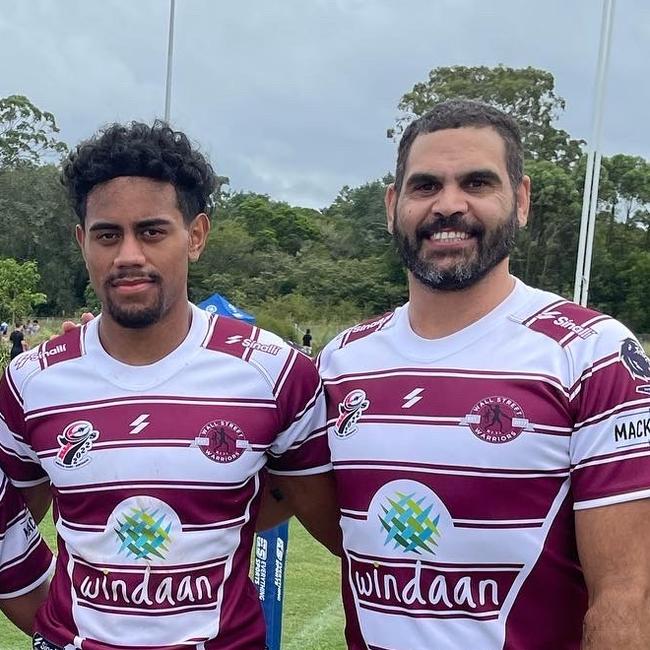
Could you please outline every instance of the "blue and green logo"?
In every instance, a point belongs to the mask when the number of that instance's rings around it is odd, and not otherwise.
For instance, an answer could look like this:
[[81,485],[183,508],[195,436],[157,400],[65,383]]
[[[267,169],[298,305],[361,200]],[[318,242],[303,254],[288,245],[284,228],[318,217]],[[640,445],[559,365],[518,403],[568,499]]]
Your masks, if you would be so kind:
[[130,514],[123,514],[123,522],[117,517],[117,523],[120,527],[114,529],[121,541],[120,554],[125,550],[128,556],[133,556],[137,559],[150,559],[154,556],[161,559],[165,559],[165,555],[168,551],[171,539],[169,534],[172,526],[171,522],[167,523],[164,514],[158,516],[158,508],[150,513],[145,509],[131,508]]
[[383,545],[387,545],[392,542],[395,550],[401,547],[404,551],[411,551],[419,554],[423,551],[435,554],[435,548],[438,544],[436,540],[441,534],[438,527],[440,516],[439,512],[433,520],[429,517],[434,504],[425,506],[425,497],[415,500],[415,492],[407,495],[397,491],[395,499],[388,499],[389,507],[381,505],[385,517],[379,516],[381,523],[387,534]]

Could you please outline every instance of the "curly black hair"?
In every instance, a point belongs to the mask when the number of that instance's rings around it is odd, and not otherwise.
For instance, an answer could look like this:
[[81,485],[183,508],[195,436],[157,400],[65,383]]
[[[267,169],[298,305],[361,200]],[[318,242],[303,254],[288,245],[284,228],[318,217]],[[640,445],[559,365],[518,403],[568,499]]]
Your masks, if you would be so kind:
[[61,181],[67,192],[74,210],[83,226],[85,219],[88,193],[97,185],[117,177],[128,176],[145,177],[170,183],[175,187],[178,205],[187,224],[199,213],[207,212],[210,196],[217,187],[217,178],[211,165],[199,151],[193,148],[187,136],[183,132],[173,130],[165,121],[157,120],[151,125],[134,121],[125,125],[117,123],[109,125],[89,139],[79,144],[69,155],[62,165]]

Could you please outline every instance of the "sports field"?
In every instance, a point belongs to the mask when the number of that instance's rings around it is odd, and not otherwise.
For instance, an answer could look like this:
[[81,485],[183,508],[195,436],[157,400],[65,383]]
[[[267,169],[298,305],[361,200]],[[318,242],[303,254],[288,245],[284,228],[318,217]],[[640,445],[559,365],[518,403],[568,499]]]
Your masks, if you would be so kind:
[[[291,521],[288,554],[286,590],[282,650],[344,650],[343,633],[343,616],[339,593],[339,571],[338,562],[308,535],[298,523]],[[13,627],[0,615],[0,650],[29,650],[31,646],[29,639]],[[40,527],[52,547],[54,538],[54,528],[47,515],[47,523]]]

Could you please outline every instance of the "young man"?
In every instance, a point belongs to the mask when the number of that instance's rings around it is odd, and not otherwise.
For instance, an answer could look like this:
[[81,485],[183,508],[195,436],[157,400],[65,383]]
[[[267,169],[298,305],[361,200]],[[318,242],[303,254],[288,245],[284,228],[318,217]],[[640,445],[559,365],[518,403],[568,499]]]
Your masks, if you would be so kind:
[[260,606],[248,573],[253,532],[268,467],[295,513],[334,551],[338,545],[328,448],[324,430],[313,432],[323,416],[324,400],[320,381],[312,362],[274,335],[238,321],[209,316],[189,303],[187,296],[188,261],[198,260],[209,232],[207,204],[216,182],[212,168],[182,133],[172,131],[166,124],[114,125],[76,149],[63,165],[63,180],[80,221],[76,234],[95,290],[102,302],[102,316],[13,361],[0,385],[0,458],[15,484],[25,489],[32,512],[41,513],[49,504],[43,481],[51,481],[59,543],[57,565],[49,596],[35,623],[35,647],[98,650],[121,648],[228,650],[258,650],[264,647],[265,631]]
[[47,579],[51,571],[53,563],[52,555],[40,534],[32,516],[26,508],[18,492],[12,485],[4,474],[0,470],[0,610],[18,627],[27,634],[31,634],[34,616],[47,595],[48,584]]
[[329,399],[329,438],[342,515],[344,554],[343,592],[350,650],[498,650],[600,650],[649,648],[650,566],[650,453],[647,443],[650,426],[650,362],[634,336],[616,320],[526,285],[509,274],[508,259],[518,228],[527,223],[531,180],[523,174],[523,153],[517,124],[502,112],[470,100],[441,103],[408,127],[400,141],[395,181],[386,194],[387,222],[408,271],[410,301],[392,313],[348,330],[327,346],[318,362]]

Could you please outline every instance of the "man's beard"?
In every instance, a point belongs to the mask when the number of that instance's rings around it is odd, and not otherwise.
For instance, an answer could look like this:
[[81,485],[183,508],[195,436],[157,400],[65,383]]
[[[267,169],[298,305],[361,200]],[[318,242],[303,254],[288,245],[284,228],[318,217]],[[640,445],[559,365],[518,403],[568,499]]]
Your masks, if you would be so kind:
[[[511,214],[505,221],[489,231],[479,222],[475,220],[470,221],[463,217],[454,215],[429,220],[415,230],[415,241],[402,230],[396,208],[394,218],[393,240],[407,268],[417,280],[432,290],[457,291],[471,287],[483,278],[496,266],[509,255],[514,247],[519,225],[517,217],[517,206],[515,201]],[[470,251],[443,252],[431,252],[426,258],[420,254],[424,243],[431,235],[444,230],[450,230],[466,233],[473,238],[476,245]],[[442,260],[451,255],[455,255],[460,259],[452,265],[440,264],[438,258]]]
[[140,329],[145,328],[159,322],[165,313],[163,293],[159,277],[150,277],[154,282],[157,290],[155,301],[150,305],[145,306],[136,304],[132,305],[126,304],[120,304],[112,300],[110,289],[111,283],[115,278],[109,279],[105,284],[104,301],[103,306],[108,312],[112,319],[122,327],[133,329]]

